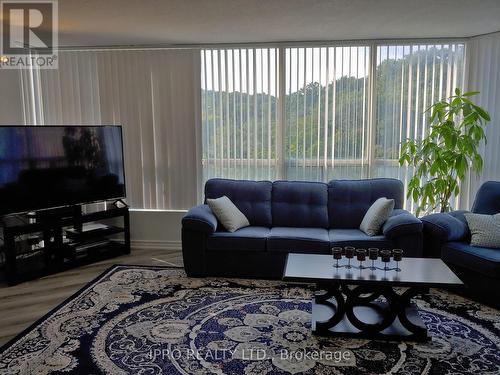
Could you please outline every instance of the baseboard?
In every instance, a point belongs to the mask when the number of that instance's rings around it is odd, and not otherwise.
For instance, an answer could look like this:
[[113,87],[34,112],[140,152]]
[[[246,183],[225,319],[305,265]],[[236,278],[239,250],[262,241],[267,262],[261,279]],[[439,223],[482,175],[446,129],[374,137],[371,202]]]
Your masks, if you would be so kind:
[[148,240],[131,240],[131,249],[148,249],[156,250],[154,249],[175,250],[181,250],[181,241],[170,241]]

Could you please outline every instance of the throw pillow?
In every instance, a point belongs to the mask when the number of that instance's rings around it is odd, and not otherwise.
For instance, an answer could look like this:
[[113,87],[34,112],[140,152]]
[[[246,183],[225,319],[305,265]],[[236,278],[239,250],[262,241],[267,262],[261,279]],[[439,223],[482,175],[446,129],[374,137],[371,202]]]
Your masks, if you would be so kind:
[[388,199],[383,197],[376,200],[371,206],[366,213],[360,225],[360,230],[370,236],[374,236],[378,234],[386,220],[388,219],[394,209],[395,201],[394,199]]
[[464,215],[467,221],[471,234],[471,246],[487,247],[494,248],[500,248],[500,213],[493,215],[466,213]]
[[225,228],[228,232],[233,232],[239,229],[250,225],[249,221],[245,216],[234,204],[227,196],[223,196],[216,199],[207,199],[207,203],[214,214],[221,223]]

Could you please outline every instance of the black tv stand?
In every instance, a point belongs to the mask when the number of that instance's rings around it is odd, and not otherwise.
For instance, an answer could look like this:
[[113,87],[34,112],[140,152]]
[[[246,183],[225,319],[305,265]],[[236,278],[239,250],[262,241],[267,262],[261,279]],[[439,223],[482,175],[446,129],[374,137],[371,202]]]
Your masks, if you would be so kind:
[[12,285],[31,279],[66,270],[81,265],[86,264],[116,256],[130,253],[130,231],[128,206],[118,207],[114,205],[108,209],[87,213],[83,213],[81,205],[70,206],[21,215],[8,216],[1,219],[1,224],[3,231],[3,245],[5,256],[5,273],[7,284]]
[[[32,220],[39,221],[44,221],[71,217],[81,215],[82,209],[82,205],[72,205],[70,206],[60,207],[29,212],[23,215]],[[19,216],[24,216],[22,215],[16,215]]]

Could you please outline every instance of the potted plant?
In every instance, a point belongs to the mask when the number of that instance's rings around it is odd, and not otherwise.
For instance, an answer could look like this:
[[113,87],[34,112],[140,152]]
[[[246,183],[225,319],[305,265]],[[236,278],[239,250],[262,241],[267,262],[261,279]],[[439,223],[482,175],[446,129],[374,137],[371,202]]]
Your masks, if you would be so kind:
[[490,119],[488,112],[472,102],[470,98],[479,92],[469,92],[463,93],[457,88],[454,95],[433,104],[427,111],[430,111],[430,127],[428,135],[421,140],[407,140],[402,143],[399,162],[401,166],[406,164],[414,169],[413,176],[408,183],[408,198],[412,198],[417,205],[417,216],[422,212],[428,213],[435,211],[446,212],[451,210],[450,197],[459,195],[461,183],[469,169],[479,174],[483,167],[483,160],[478,150],[482,141],[486,142],[484,127]]

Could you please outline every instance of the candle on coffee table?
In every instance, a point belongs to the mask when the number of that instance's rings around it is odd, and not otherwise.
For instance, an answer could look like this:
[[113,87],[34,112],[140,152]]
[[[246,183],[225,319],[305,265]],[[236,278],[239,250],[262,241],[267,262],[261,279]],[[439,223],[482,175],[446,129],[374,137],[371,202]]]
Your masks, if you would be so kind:
[[349,269],[351,268],[351,263],[350,265],[351,260],[354,256],[355,248],[350,246],[346,246],[345,249],[345,253],[346,257],[348,260],[348,265],[345,267]]
[[381,258],[382,260],[385,264],[384,270],[388,270],[388,268],[387,263],[390,262],[391,255],[391,251],[389,250],[383,250],[379,253],[381,254]]
[[375,270],[376,268],[374,264],[375,260],[379,259],[378,258],[379,253],[379,249],[377,248],[369,248],[368,250],[369,254],[369,258],[372,262],[372,264],[370,268],[371,270]]
[[393,258],[396,263],[396,271],[399,272],[402,270],[399,267],[399,263],[402,259],[403,250],[401,249],[393,249]]
[[357,249],[356,251],[356,255],[357,259],[360,263],[359,268],[362,269],[363,269],[363,262],[365,261],[366,257],[366,249]]
[[332,249],[332,253],[333,257],[336,261],[335,267],[337,268],[341,267],[339,265],[339,261],[342,257],[342,253],[343,249],[340,247],[333,247]]

